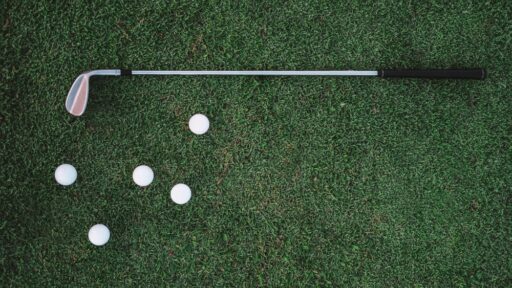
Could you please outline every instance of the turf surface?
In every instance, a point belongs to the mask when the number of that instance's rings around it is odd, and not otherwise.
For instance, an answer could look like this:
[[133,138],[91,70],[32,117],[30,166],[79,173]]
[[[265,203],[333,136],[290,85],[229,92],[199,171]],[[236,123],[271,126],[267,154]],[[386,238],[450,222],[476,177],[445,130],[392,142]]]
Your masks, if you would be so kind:
[[[509,1],[245,1],[239,5],[229,1],[169,3],[160,0],[149,3],[86,1],[51,5],[42,1],[3,1],[0,48],[2,52],[0,112],[0,277],[5,286],[282,286],[508,286],[512,281],[512,114],[511,96],[512,6]],[[84,70],[116,67],[143,69],[342,69],[485,67],[490,74],[486,81],[383,80],[370,78],[152,77],[94,79],[88,109],[82,118],[71,117],[64,109],[65,95],[75,77]],[[77,183],[65,189],[54,182],[53,171],[61,163],[73,163],[80,174]],[[93,247],[86,238],[90,225],[104,222],[112,231],[111,241],[104,247]],[[135,187],[130,172],[140,163],[152,166],[157,176],[147,189]],[[168,196],[173,183],[185,182],[193,189],[193,200],[183,207],[172,204]],[[211,129],[205,136],[194,136],[187,128],[188,118],[199,111],[210,116]]]

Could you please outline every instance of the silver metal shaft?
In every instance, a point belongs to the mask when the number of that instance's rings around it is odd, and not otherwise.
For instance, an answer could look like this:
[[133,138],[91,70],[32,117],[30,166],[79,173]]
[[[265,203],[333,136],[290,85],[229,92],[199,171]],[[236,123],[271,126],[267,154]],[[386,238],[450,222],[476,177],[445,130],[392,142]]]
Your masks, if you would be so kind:
[[378,71],[359,71],[355,70],[321,71],[264,71],[266,70],[259,71],[255,70],[251,71],[245,70],[234,71],[212,70],[170,70],[166,71],[148,70],[132,70],[132,75],[204,75],[249,76],[378,76]]

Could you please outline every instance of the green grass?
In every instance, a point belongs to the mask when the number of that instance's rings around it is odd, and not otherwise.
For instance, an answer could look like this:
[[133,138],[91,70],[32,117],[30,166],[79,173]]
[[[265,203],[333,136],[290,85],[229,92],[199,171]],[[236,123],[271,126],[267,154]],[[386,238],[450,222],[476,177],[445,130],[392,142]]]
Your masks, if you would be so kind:
[[[39,1],[3,1],[1,16],[0,155],[0,279],[4,286],[331,286],[440,286],[508,286],[512,281],[512,5],[507,1],[411,1],[249,1],[239,4],[216,1],[173,3],[153,2],[138,6],[130,2],[50,4]],[[82,118],[71,117],[64,109],[65,95],[75,77],[84,70],[116,67],[143,69],[336,69],[485,67],[490,75],[485,81],[384,80],[371,78],[151,77],[93,79],[89,108]],[[58,186],[53,177],[54,169],[62,163],[73,163],[80,174],[77,183],[69,187]],[[86,231],[95,223],[105,223],[112,231],[111,241],[102,248],[89,244]],[[144,190],[131,181],[131,172],[139,164],[149,164],[156,173],[155,182]],[[184,206],[173,205],[168,195],[172,185],[184,181],[193,189],[193,200]],[[211,130],[199,138],[187,130],[188,118],[199,111],[211,117]]]

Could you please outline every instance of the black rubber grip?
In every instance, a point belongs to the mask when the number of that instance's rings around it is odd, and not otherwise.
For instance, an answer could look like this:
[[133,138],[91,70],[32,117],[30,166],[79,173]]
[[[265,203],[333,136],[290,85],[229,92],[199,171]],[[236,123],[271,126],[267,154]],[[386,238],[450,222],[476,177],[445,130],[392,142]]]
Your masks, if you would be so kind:
[[120,69],[121,74],[119,75],[124,76],[131,76],[132,74],[132,70],[126,69]]
[[486,73],[485,69],[478,68],[480,69],[384,69],[378,71],[378,76],[385,78],[422,78],[445,79],[469,79],[482,80],[486,77]]

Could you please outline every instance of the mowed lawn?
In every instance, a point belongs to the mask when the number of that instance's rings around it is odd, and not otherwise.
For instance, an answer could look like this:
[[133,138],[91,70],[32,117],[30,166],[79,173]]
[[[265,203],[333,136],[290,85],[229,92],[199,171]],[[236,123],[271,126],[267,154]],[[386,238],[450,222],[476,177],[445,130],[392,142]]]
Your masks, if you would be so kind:
[[[77,1],[52,5],[43,1],[3,1],[1,14],[0,135],[0,286],[175,286],[253,287],[257,286],[420,287],[509,286],[512,282],[512,9],[511,1],[390,1],[196,1],[150,1],[144,4],[133,1]],[[314,77],[98,77],[92,80],[88,109],[82,117],[72,117],[64,108],[64,99],[75,77],[85,70],[107,68],[158,69],[303,69],[454,68],[487,68],[488,77],[485,81]],[[70,187],[58,186],[53,175],[57,165],[71,163],[78,169],[78,181]],[[100,222],[110,227],[111,239],[104,247],[95,247],[87,239],[88,228]],[[153,167],[156,180],[145,189],[135,185],[130,174],[141,163]],[[189,204],[178,206],[170,200],[169,191],[175,183],[187,183],[194,193]],[[198,112],[211,118],[209,133],[198,137],[188,130],[188,118]]]

